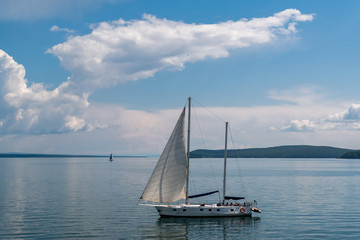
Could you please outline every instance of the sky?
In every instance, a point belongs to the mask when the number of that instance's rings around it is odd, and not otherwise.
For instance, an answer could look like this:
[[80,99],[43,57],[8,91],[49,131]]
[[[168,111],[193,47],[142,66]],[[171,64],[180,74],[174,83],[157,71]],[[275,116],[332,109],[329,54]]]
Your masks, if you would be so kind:
[[269,147],[283,145],[313,145],[360,149],[360,98],[358,94],[360,53],[360,2],[353,0],[346,1],[324,0],[311,1],[275,0],[229,1],[201,0],[197,1],[141,0],[47,0],[0,0],[0,152],[79,154],[147,155],[160,154],[189,96],[193,99],[194,111],[191,149],[206,148],[216,149],[223,148],[224,121],[230,121],[231,148]]

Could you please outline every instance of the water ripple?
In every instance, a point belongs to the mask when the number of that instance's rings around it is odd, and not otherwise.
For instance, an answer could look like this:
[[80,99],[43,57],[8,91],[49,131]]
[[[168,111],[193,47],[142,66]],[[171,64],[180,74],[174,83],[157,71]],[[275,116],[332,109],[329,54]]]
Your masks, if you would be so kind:
[[[156,159],[116,159],[112,164],[103,159],[73,159],[0,159],[0,239],[165,239],[348,239],[360,239],[360,206],[354,202],[360,198],[360,190],[357,185],[360,180],[360,162],[330,159],[332,160],[260,159],[242,159],[246,168],[242,171],[247,186],[247,194],[253,199],[257,199],[263,212],[251,218],[214,218],[188,219],[160,218],[154,208],[136,205],[139,198],[156,162]],[[200,171],[193,170],[195,185],[206,188],[214,178],[205,171],[203,162],[199,161],[191,164]],[[230,166],[229,177],[229,192],[237,194],[242,193],[236,172]],[[221,179],[222,161],[212,160],[215,165],[214,169],[220,169],[214,179]]]

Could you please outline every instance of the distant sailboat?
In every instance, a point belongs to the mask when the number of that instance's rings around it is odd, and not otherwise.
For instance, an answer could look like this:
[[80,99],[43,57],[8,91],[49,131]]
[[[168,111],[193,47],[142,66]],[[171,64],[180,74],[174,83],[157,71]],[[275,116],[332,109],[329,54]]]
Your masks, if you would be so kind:
[[[224,161],[224,167],[223,188],[222,201],[218,203],[208,204],[190,204],[188,199],[206,196],[220,191],[214,191],[206,193],[188,196],[189,176],[190,123],[191,103],[191,98],[188,98],[188,119],[187,142],[187,147],[185,147],[185,106],[170,137],[146,186],[140,199],[146,201],[152,202],[157,204],[142,204],[145,205],[154,206],[157,210],[160,216],[169,217],[227,217],[252,216],[252,211],[257,212],[262,212],[256,207],[257,203],[255,200],[251,202],[246,201],[244,197],[236,197],[226,196],[226,172],[227,150],[228,123],[226,121]],[[242,203],[230,204],[226,201],[231,199],[236,201],[241,199]],[[184,198],[186,203],[169,205],[171,203],[180,200]]]
[[112,152],[111,154],[109,160],[111,163],[113,160]]

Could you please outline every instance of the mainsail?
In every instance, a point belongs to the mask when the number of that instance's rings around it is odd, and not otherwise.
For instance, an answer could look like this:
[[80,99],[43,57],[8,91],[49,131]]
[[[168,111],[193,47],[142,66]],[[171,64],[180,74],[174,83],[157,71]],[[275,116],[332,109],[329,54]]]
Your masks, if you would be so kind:
[[185,133],[184,129],[185,115],[185,108],[184,108],[170,137],[161,155],[155,168],[143,193],[141,199],[154,202],[165,203],[173,202],[185,198],[185,192],[184,187],[186,179],[187,165],[185,142]]

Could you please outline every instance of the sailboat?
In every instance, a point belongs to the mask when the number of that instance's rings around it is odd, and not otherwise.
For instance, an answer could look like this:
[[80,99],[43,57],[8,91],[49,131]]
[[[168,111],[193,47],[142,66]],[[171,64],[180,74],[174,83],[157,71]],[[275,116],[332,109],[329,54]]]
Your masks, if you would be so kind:
[[[257,203],[255,200],[250,202],[243,197],[226,196],[226,173],[228,122],[226,122],[225,129],[224,169],[222,198],[221,202],[209,204],[195,204],[189,203],[189,199],[200,197],[220,192],[216,191],[189,196],[189,187],[190,129],[191,99],[189,96],[188,101],[188,117],[187,140],[185,140],[185,115],[186,105],[183,109],[172,133],[163,151],[151,176],[140,198],[142,200],[152,202],[152,204],[142,204],[140,205],[154,206],[161,217],[230,217],[251,216],[253,212],[262,212],[256,207]],[[173,203],[185,198],[185,203]],[[228,200],[232,200],[239,201],[234,204],[228,202]]]
[[112,152],[109,158],[109,161],[112,162],[113,160]]

